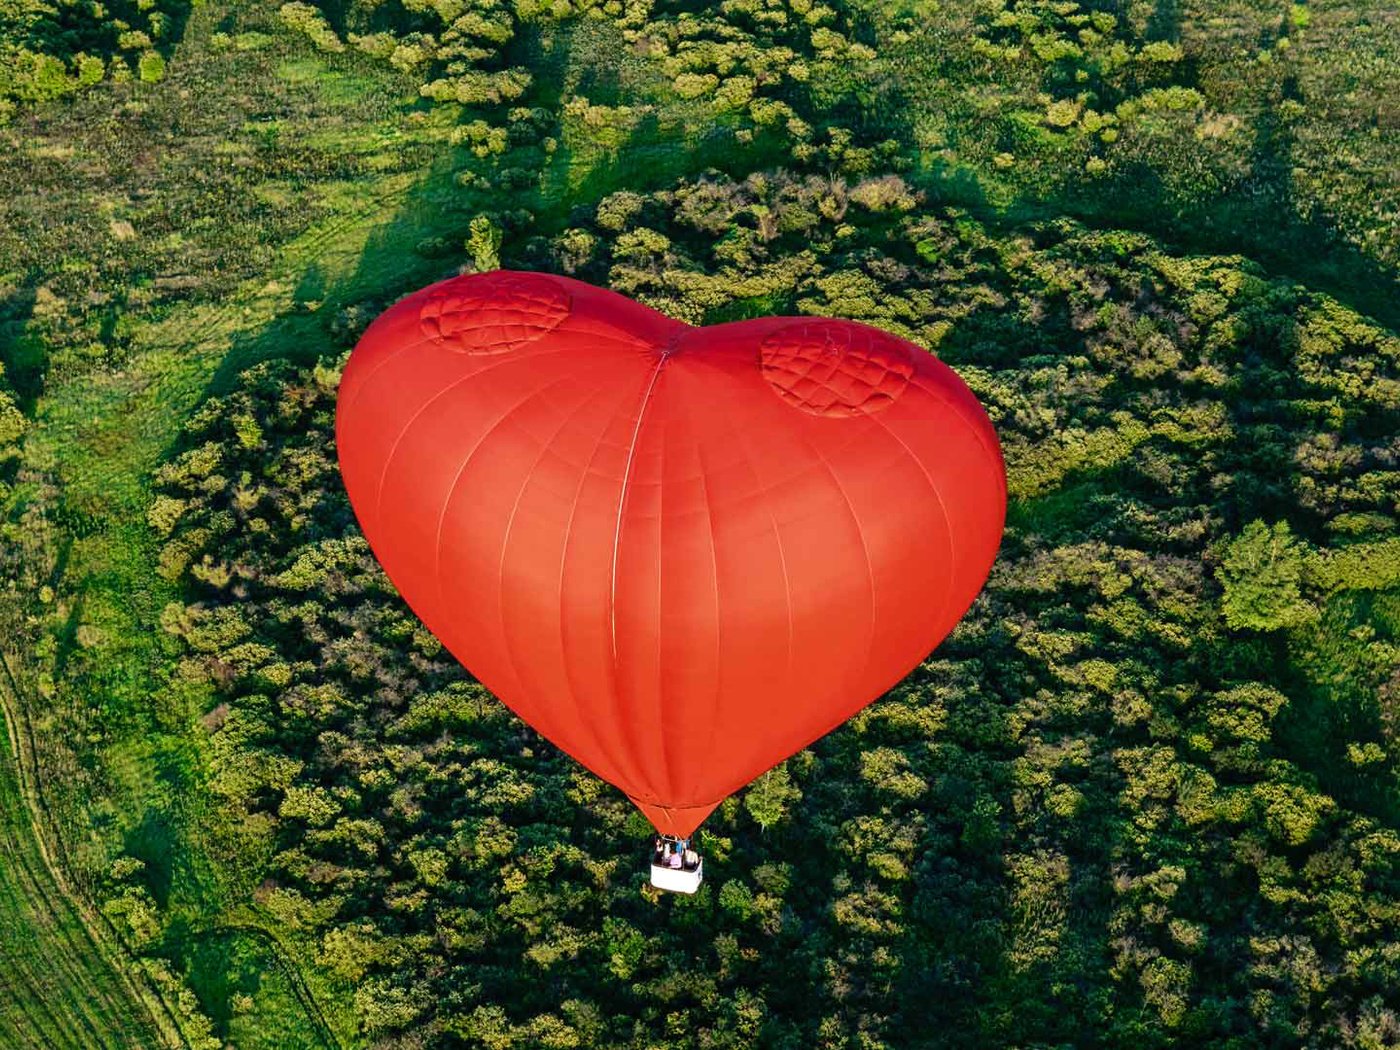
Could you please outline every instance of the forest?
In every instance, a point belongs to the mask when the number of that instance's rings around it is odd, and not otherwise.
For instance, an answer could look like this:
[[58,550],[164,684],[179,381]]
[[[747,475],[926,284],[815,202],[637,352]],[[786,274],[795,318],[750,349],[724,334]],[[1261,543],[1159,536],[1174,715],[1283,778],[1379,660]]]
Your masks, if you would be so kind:
[[[0,0],[0,888],[0,1047],[657,1048],[1400,1048],[1400,82],[1400,12],[1386,0],[721,0],[343,0],[320,2]],[[433,279],[501,267],[556,272],[615,289],[694,325],[783,313],[854,318],[911,339],[956,369],[986,407],[1001,437],[1011,498],[1006,536],[987,587],[955,633],[893,691],[723,804],[701,829],[707,881],[693,898],[658,893],[645,883],[651,827],[626,799],[530,730],[446,653],[394,591],[359,532],[335,466],[334,393],[349,350],[380,311]]]

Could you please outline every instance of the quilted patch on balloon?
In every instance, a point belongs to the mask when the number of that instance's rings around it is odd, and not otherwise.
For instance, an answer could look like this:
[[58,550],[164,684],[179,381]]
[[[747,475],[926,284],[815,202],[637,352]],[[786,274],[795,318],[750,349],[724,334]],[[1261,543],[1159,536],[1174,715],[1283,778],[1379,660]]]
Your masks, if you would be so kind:
[[504,353],[534,342],[560,325],[570,313],[570,296],[554,281],[546,277],[511,273],[496,273],[481,277],[460,278],[449,282],[428,296],[420,311],[420,323],[424,335],[457,352],[478,355],[490,355]]
[[765,379],[784,400],[805,411],[822,416],[853,416],[872,413],[888,406],[904,392],[914,371],[909,347],[884,333],[846,323],[817,320],[789,325],[770,334],[760,345],[760,364]]

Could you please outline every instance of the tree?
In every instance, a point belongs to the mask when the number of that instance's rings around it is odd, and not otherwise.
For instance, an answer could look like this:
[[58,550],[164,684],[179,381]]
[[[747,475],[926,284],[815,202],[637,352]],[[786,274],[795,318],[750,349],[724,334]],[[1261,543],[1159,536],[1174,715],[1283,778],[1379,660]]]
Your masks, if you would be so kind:
[[1315,615],[1315,608],[1302,597],[1300,589],[1303,567],[1303,547],[1293,538],[1287,522],[1278,522],[1270,526],[1256,519],[1230,545],[1216,574],[1224,589],[1222,608],[1230,627],[1271,631],[1298,625]]
[[502,230],[486,215],[478,215],[471,220],[466,246],[472,257],[473,265],[477,272],[486,272],[500,268],[500,257],[499,253],[502,241]]
[[785,763],[775,767],[757,779],[744,795],[745,808],[764,830],[782,821],[787,814],[789,805],[801,799],[801,792],[792,781]]

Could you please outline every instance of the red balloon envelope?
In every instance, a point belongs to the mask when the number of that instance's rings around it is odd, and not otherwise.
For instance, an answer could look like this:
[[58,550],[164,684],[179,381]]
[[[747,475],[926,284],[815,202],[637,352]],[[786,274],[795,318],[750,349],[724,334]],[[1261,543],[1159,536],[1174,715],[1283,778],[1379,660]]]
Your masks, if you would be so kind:
[[527,723],[628,796],[662,832],[688,836],[724,797],[838,725],[904,677],[947,635],[981,589],[1000,543],[1006,502],[1004,467],[994,429],[974,396],[954,372],[917,346],[872,327],[822,318],[763,318],[696,329],[624,297],[562,276],[500,271],[445,280],[404,299],[374,322],[350,357],[338,395],[337,438],[341,469],[358,521],[383,568],[416,613],[453,654]]

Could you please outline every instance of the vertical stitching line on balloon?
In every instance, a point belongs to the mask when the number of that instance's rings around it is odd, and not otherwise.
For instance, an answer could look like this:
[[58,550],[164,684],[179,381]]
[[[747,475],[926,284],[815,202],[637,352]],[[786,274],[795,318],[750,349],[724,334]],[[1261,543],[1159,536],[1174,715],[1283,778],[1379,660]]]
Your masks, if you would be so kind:
[[[562,625],[563,621],[562,600],[563,577],[562,573],[563,563],[561,558],[560,599],[559,603],[561,629],[560,636],[560,658],[564,673],[564,685],[570,701],[570,709],[576,712],[582,709],[578,703],[568,665],[567,655],[564,648]],[[602,754],[612,768],[613,773],[626,772],[611,752],[611,748],[605,747],[596,730],[592,721],[588,719],[580,719],[579,725],[591,740],[597,752]],[[504,620],[504,575],[505,553],[514,519],[525,490],[528,486],[528,482],[522,488],[512,512],[510,521],[507,526],[506,537],[503,541],[501,556],[498,569],[498,586],[501,590],[501,612]],[[585,401],[570,417],[570,422],[582,414],[584,407],[594,404],[598,399],[599,391]],[[507,658],[514,670],[517,664],[514,652],[509,643],[509,632],[505,632]],[[566,428],[561,426],[560,430],[555,433],[546,449],[542,451],[539,462],[543,460],[545,454]],[[606,426],[589,462],[589,467],[597,453],[603,446],[607,431]],[[561,748],[577,759],[578,748],[573,745],[577,742],[571,738],[569,748]],[[564,549],[567,553],[568,534],[572,529],[573,517],[571,516],[564,542]],[[604,779],[593,767],[578,759],[587,768]],[[586,480],[588,472],[586,468],[582,479]],[[581,481],[580,490],[584,482]]]
[[[714,714],[718,713],[720,688],[722,679],[722,624],[720,592],[720,577],[718,569],[718,554],[715,533],[715,521],[710,490],[706,480],[707,472],[704,460],[703,443],[697,439],[694,444],[697,459],[700,469],[698,474],[701,485],[704,502],[711,560],[714,600],[715,655],[713,663],[716,693]],[[714,741],[716,721],[712,716],[710,737],[705,750],[698,758],[702,763],[711,752]]]
[[[791,582],[779,527],[776,518],[764,498],[771,489],[760,475],[751,452],[752,445],[745,439],[743,445],[746,452],[746,462],[753,476],[759,483],[759,490],[754,496],[764,505],[773,528],[776,546],[783,575],[785,594],[787,638],[787,660],[784,676],[784,688],[791,684],[794,627]],[[718,717],[712,720],[710,738],[705,754],[712,750],[718,729]],[[736,428],[736,434],[744,435],[744,427]],[[718,574],[716,568],[716,595],[718,600]],[[872,610],[873,606],[873,580],[872,576]],[[719,617],[717,608],[716,619],[718,624]],[[717,654],[715,667],[719,666]]]
[[[658,627],[656,633],[656,658],[658,674],[655,693],[657,709],[655,722],[660,735],[662,756],[665,765],[662,779],[668,800],[676,797],[674,774],[677,765],[674,761],[670,742],[671,738],[666,721],[667,704],[663,695],[664,669],[664,650],[662,642],[661,619],[664,614],[664,575],[666,560],[663,556],[665,536],[665,522],[664,497],[666,489],[666,460],[667,430],[664,417],[660,442],[658,476],[659,480],[657,501],[657,595]],[[647,770],[649,780],[651,771]]]
[[[565,635],[564,595],[571,538],[577,521],[581,495],[591,475],[593,465],[605,444],[612,421],[611,417],[600,434],[579,478],[563,537],[559,570],[558,625],[561,652],[564,656],[566,683],[572,699],[578,700],[567,656],[568,648]],[[604,737],[596,730],[593,720],[585,719],[580,723],[589,729],[591,738],[618,778],[636,781],[635,771],[620,760],[611,747],[605,746]],[[605,777],[586,763],[582,763],[602,779],[613,782],[612,778]],[[620,784],[614,784],[625,792],[627,788]]]
[[[785,673],[785,682],[790,682],[792,669],[794,633],[793,606],[790,574],[781,536],[781,530],[769,504],[764,500],[763,502],[774,531],[775,543],[783,576],[785,592],[785,605],[787,612],[787,659]],[[748,454],[748,461],[752,467],[755,461],[751,453],[752,446],[746,439],[746,433],[743,428],[738,428],[738,433],[745,438],[744,446]],[[752,472],[762,485],[763,481],[755,467]]]
[[[571,382],[575,377],[571,374],[540,388],[505,412],[481,436],[463,460],[444,499],[435,534],[433,579],[436,583],[437,602],[440,609],[446,605],[442,589],[441,562],[443,530],[451,503],[463,476],[478,452],[503,424],[522,408],[545,394]],[[596,396],[584,400],[575,411],[569,414],[559,428],[544,444],[536,461],[536,467],[552,447],[559,436],[596,398]],[[502,619],[501,628],[506,660],[515,684],[525,694],[525,684],[518,670],[518,665],[510,646],[509,637]],[[501,565],[516,511],[533,473],[532,467],[521,487],[516,499],[502,544],[501,559],[498,563],[498,590],[501,586]],[[503,618],[504,600],[500,603]]]
[[[868,418],[890,437],[900,445],[907,457],[917,465],[923,474],[936,501],[943,519],[948,542],[950,584],[956,580],[957,553],[954,533],[947,507],[938,485],[924,463],[909,445],[886,423],[872,413]],[[939,611],[940,618],[944,613],[952,599],[951,586],[945,592],[943,604]]]
[[382,493],[394,457],[407,434],[430,407],[462,385],[513,363],[518,364],[524,361],[534,361],[541,357],[559,354],[559,350],[543,349],[526,357],[508,356],[491,365],[455,379],[421,404],[406,421],[391,445],[384,462],[376,489],[373,512],[376,533],[378,532],[380,508],[382,504]]
[[609,618],[611,645],[614,671],[616,675],[618,655],[616,625],[617,570],[620,547],[620,539],[635,453],[645,416],[662,369],[675,343],[674,337],[662,351],[639,406],[637,416],[629,446],[619,495],[610,571]]
[[[866,416],[901,446],[906,454],[921,470],[938,505],[943,518],[948,539],[948,549],[951,558],[955,551],[951,524],[941,492],[930,473],[915,453],[891,427],[872,413]],[[846,721],[854,712],[844,714],[839,718],[823,727],[797,748],[794,752],[799,751],[825,736]],[[820,457],[827,469],[828,473],[837,484],[844,497],[845,492],[830,465],[824,457]],[[744,785],[740,784],[732,790],[737,790]],[[867,549],[867,565],[869,568],[869,558]],[[872,576],[872,602],[873,600],[873,574]],[[945,598],[944,610],[946,610],[947,598]],[[846,505],[850,507],[849,498]],[[920,384],[923,389],[929,390]]]
[[[949,553],[951,558],[955,550],[953,532],[944,501],[936,483],[914,451],[903,441],[894,430],[881,420],[876,419],[873,415],[866,416],[877,424],[883,430],[896,440],[904,449],[907,455],[921,468],[938,503],[945,522],[945,529],[948,535]],[[856,712],[852,711],[848,713],[843,713],[840,717],[826,725],[797,748],[794,753],[810,746],[846,722]],[[940,645],[957,625],[956,620],[938,641]],[[940,392],[919,384],[920,388],[930,392],[935,392],[943,396]],[[892,683],[889,688],[894,688],[906,675]],[[733,790],[737,791],[745,785],[739,784]],[[946,610],[948,598],[945,598],[944,610]],[[982,445],[985,449],[985,441]],[[950,565],[954,563],[950,560]],[[960,415],[960,419],[964,418]]]
[[[441,569],[442,537],[448,510],[456,491],[466,470],[482,447],[516,412],[539,397],[571,381],[574,377],[570,375],[535,390],[497,417],[481,435],[460,463],[444,498],[435,530],[433,578],[437,584],[436,592],[439,605],[443,604]],[[558,432],[546,444],[540,455],[550,447]],[[576,412],[565,420],[565,425],[576,417]]]
[[843,500],[860,543],[867,571],[867,580],[870,596],[870,622],[867,632],[865,664],[861,668],[862,672],[870,663],[870,650],[873,645],[877,630],[877,609],[875,579],[869,549],[859,517],[856,513],[847,491],[828,459],[803,438],[802,443],[822,464]]
[[[608,615],[614,691],[615,711],[620,713],[627,702],[621,687],[616,625],[617,605],[617,573],[620,551],[620,541],[636,450],[647,411],[663,367],[685,330],[680,328],[671,336],[663,347],[638,408],[619,494],[609,578]],[[624,717],[617,720],[633,754],[637,754],[636,739],[631,729],[632,720]],[[638,757],[632,773],[641,773],[645,771],[646,762]]]

